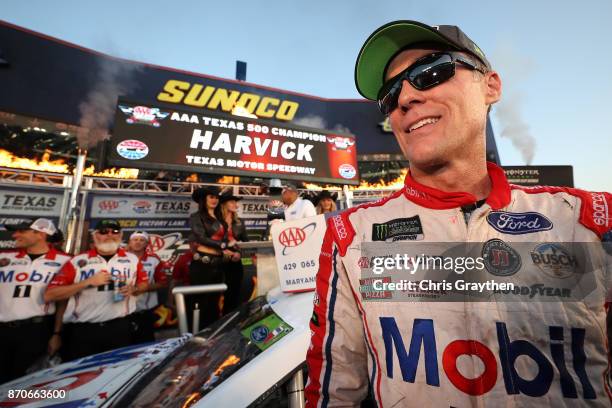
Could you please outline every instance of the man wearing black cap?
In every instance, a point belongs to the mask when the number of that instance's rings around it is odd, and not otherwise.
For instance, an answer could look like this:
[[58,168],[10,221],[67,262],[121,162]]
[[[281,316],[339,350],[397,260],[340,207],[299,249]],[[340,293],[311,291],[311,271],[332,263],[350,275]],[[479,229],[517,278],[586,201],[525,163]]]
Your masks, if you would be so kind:
[[[433,302],[421,292],[408,293],[420,301],[382,301],[385,292],[375,292],[377,302],[362,291],[362,272],[372,260],[361,256],[364,247],[407,240],[406,251],[416,247],[411,241],[436,242],[473,242],[482,247],[482,256],[490,262],[486,270],[477,271],[486,279],[514,275],[521,267],[517,243],[533,248],[530,254],[523,253],[522,264],[528,267],[545,251],[571,259],[562,243],[589,242],[600,248],[611,227],[612,195],[558,187],[523,188],[509,185],[502,169],[486,161],[485,138],[487,112],[501,98],[501,81],[482,51],[456,26],[432,26],[412,21],[395,21],[379,28],[367,39],[358,56],[354,73],[358,91],[366,98],[377,102],[382,114],[387,115],[396,138],[411,167],[403,189],[380,201],[353,208],[329,219],[319,263],[311,328],[311,344],[307,353],[309,380],[306,388],[307,406],[357,406],[368,394],[380,406],[610,406],[610,395],[605,326],[604,290],[595,291],[599,296],[587,303],[564,302],[547,291],[521,298],[522,288],[512,302]],[[608,282],[605,256],[591,259],[596,282]],[[529,268],[529,275],[515,275],[538,287],[544,274]],[[544,273],[558,273],[559,262],[547,257],[549,264],[539,264]]]
[[54,249],[49,243],[49,237],[56,233],[56,229],[52,221],[44,218],[28,220],[15,225],[5,225],[6,229],[13,232],[16,249],[0,253],[0,337],[2,344],[0,348],[0,385],[25,374],[27,368],[46,353],[52,355],[56,353],[61,345],[62,316],[66,306],[64,302],[57,304],[43,301],[43,293],[51,279],[71,257]]
[[106,219],[98,222],[92,234],[94,248],[74,257],[62,267],[60,273],[55,276],[49,285],[45,294],[45,301],[69,300],[64,321],[73,324],[68,341],[70,346],[69,357],[74,359],[129,345],[131,341],[130,322],[128,316],[136,310],[136,297],[131,295],[137,290],[143,292],[147,287],[147,276],[137,256],[120,248],[121,236],[121,225],[115,220]]

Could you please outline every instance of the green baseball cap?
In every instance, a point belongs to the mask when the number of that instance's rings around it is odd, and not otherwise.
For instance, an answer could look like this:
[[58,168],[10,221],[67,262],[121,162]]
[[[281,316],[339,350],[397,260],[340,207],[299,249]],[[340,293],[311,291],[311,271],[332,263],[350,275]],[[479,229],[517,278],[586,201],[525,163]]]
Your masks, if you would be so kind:
[[370,100],[376,100],[379,92],[384,83],[384,75],[390,61],[400,51],[418,43],[438,43],[473,55],[489,69],[491,69],[491,65],[480,48],[464,33],[456,26],[445,25],[431,26],[416,21],[406,20],[399,20],[384,25],[373,32],[365,42],[358,55],[355,67],[355,81],[357,89],[361,95]]

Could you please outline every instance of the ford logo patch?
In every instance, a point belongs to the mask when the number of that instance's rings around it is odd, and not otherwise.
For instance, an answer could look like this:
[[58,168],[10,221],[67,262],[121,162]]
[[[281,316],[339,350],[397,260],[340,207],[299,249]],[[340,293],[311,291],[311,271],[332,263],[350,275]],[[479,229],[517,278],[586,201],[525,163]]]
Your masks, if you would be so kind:
[[496,230],[502,233],[516,235],[525,234],[548,230],[552,229],[553,224],[548,218],[541,214],[534,212],[515,213],[500,211],[492,211],[487,217],[488,223]]

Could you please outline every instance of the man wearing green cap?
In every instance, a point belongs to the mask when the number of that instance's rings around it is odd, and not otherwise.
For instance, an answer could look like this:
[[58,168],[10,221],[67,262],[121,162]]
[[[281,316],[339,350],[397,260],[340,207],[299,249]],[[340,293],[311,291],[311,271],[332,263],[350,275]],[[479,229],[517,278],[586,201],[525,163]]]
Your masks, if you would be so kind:
[[[367,245],[406,241],[410,249],[411,241],[460,243],[471,242],[481,247],[486,269],[478,271],[487,279],[513,276],[523,266],[533,266],[537,259],[548,259],[534,275],[520,275],[537,287],[544,274],[573,273],[571,268],[562,269],[560,259],[576,262],[563,243],[591,243],[601,250],[601,243],[610,239],[612,196],[608,193],[593,193],[575,189],[555,187],[524,188],[508,184],[503,169],[486,161],[485,136],[488,110],[501,98],[501,80],[479,47],[456,26],[431,26],[413,21],[396,21],[378,28],[366,41],[357,58],[355,73],[356,87],[364,97],[377,102],[382,113],[388,116],[394,133],[410,167],[403,189],[382,200],[352,208],[329,219],[319,261],[313,316],[310,325],[312,335],[307,357],[309,380],[306,388],[307,406],[358,406],[368,395],[378,406],[574,406],[579,405],[610,406],[604,290],[593,291],[602,297],[574,303],[555,298],[555,290],[539,292],[528,299],[515,296],[512,302],[481,302],[413,301],[423,294],[415,293],[412,301],[380,300],[390,293],[361,291],[367,284],[361,273],[370,268],[375,259],[361,255]],[[608,282],[605,256],[590,259],[597,282]],[[520,254],[515,248],[528,246],[532,254]],[[386,276],[396,279],[395,270],[387,270]]]

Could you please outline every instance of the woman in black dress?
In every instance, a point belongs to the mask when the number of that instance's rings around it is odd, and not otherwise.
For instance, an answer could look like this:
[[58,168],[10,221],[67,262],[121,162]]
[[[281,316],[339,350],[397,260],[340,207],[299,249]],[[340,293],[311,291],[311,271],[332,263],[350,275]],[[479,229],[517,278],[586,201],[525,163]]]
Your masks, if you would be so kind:
[[239,242],[244,242],[248,241],[248,235],[244,224],[238,215],[238,201],[243,198],[235,196],[230,193],[221,194],[220,214],[222,220],[228,229],[228,249],[232,251],[232,255],[228,263],[223,266],[225,277],[225,281],[228,287],[224,297],[224,302],[223,313],[226,314],[237,308],[241,302],[241,288],[244,274],[239,245]]
[[[198,203],[199,209],[190,216],[190,224],[192,232],[198,245],[189,269],[189,279],[191,285],[203,285],[223,283],[223,269],[224,261],[231,259],[233,252],[227,249],[228,245],[228,229],[222,220],[218,218],[219,190],[215,187],[204,187],[194,191],[192,197],[194,201]],[[191,323],[193,307],[198,303],[200,311],[200,329],[205,328],[220,317],[219,301],[221,293],[191,295],[187,297],[188,309],[188,319]]]

